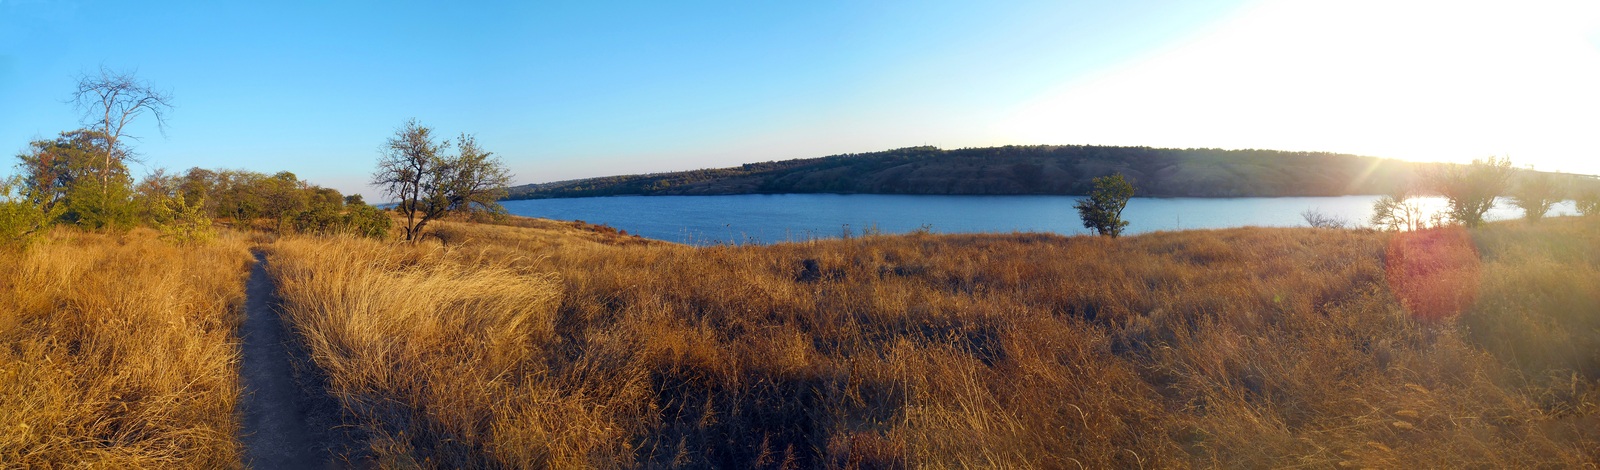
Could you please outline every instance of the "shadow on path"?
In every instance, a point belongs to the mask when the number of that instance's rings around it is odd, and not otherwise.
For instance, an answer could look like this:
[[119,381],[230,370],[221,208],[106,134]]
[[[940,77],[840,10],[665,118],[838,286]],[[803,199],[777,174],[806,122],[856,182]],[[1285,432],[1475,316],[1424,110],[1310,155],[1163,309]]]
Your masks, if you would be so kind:
[[316,382],[314,373],[297,375],[297,365],[301,371],[310,371],[310,363],[281,318],[276,306],[275,287],[267,271],[265,255],[257,250],[256,260],[248,280],[245,318],[240,330],[242,359],[241,378],[243,389],[240,399],[241,438],[247,468],[260,469],[298,469],[337,468],[350,465],[349,459],[334,456],[347,448],[348,436],[333,431],[338,425],[338,404]]

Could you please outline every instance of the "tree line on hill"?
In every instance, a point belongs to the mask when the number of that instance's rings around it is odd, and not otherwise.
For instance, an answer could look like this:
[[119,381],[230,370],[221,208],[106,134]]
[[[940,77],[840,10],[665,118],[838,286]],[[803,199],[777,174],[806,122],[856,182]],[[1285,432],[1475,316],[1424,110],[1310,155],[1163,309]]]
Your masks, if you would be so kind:
[[1433,164],[1418,163],[1334,153],[1253,150],[1188,149],[1073,145],[1065,146],[1014,146],[944,150],[932,147],[911,147],[878,152],[748,164],[737,167],[595,178],[511,187],[510,199],[628,195],[690,195],[820,193],[976,195],[1087,195],[1094,185],[1093,178],[1120,174],[1139,187],[1141,195],[1159,197],[1224,197],[1329,196],[1388,193]]

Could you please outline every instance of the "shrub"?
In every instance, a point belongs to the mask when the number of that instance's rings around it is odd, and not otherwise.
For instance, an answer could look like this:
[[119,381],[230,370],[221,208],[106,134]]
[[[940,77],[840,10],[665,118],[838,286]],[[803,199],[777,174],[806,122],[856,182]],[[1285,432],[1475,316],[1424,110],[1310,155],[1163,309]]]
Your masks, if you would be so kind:
[[1600,191],[1590,190],[1578,194],[1575,200],[1575,205],[1577,210],[1581,215],[1588,216],[1600,215]]
[[393,221],[386,212],[373,206],[365,204],[347,205],[348,211],[343,215],[345,230],[349,233],[372,238],[382,238],[386,237]]
[[313,204],[312,206],[294,216],[293,226],[296,231],[302,233],[315,233],[319,234],[343,231],[345,227],[346,216],[333,206],[328,204]]
[[1309,209],[1300,213],[1309,226],[1313,228],[1336,229],[1343,229],[1349,227],[1349,220],[1343,217],[1336,216],[1325,214],[1318,210],[1314,209]]
[[0,181],[0,244],[25,244],[31,240],[60,215],[60,210],[46,211],[23,192],[20,178],[15,177]]
[[1535,222],[1540,221],[1553,205],[1564,198],[1564,189],[1547,173],[1530,171],[1524,172],[1511,195],[1513,204],[1524,210],[1525,219]]
[[216,238],[216,231],[212,224],[212,218],[204,212],[205,201],[201,199],[192,204],[187,203],[182,193],[163,199],[152,208],[152,216],[155,227],[162,233],[162,238],[179,245],[199,244],[208,242]]

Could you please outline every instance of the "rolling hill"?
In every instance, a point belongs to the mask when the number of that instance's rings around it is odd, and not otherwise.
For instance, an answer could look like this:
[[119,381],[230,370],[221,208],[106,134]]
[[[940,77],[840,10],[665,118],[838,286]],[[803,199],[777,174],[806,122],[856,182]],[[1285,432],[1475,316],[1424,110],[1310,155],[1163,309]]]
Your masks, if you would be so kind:
[[1257,150],[1187,149],[1069,145],[1065,146],[1014,146],[945,150],[933,147],[912,147],[876,152],[746,164],[738,167],[593,178],[510,187],[509,199],[517,199],[629,195],[705,195],[807,193],[919,194],[954,195],[1084,195],[1093,178],[1120,172],[1132,180],[1141,196],[1176,197],[1326,196],[1389,193],[1429,164],[1334,153]]

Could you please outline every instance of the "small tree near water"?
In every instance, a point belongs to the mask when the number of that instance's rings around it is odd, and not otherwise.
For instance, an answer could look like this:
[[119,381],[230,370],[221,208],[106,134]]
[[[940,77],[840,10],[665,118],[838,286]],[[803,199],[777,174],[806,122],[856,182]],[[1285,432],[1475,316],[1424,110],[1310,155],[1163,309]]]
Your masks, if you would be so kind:
[[1134,187],[1119,173],[1110,176],[1100,177],[1092,179],[1094,187],[1089,193],[1088,198],[1078,201],[1075,206],[1085,227],[1096,231],[1101,236],[1118,237],[1129,223],[1119,217],[1134,193]]
[[404,238],[408,241],[417,241],[427,223],[451,212],[470,213],[480,211],[501,212],[505,210],[495,201],[504,196],[511,177],[500,160],[481,148],[471,135],[463,134],[455,142],[458,152],[454,155],[445,154],[452,144],[448,139],[436,139],[431,129],[411,120],[387,141],[372,182],[386,194],[397,199],[396,209],[404,218]]
[[1468,227],[1476,227],[1484,223],[1484,216],[1494,205],[1496,198],[1506,193],[1509,188],[1514,171],[1508,158],[1490,157],[1486,159],[1476,159],[1469,165],[1446,165],[1428,175],[1428,180],[1432,189],[1448,200],[1450,218]]
[[1531,167],[1521,175],[1511,193],[1511,203],[1524,210],[1524,218],[1531,222],[1536,222],[1542,219],[1554,204],[1564,199],[1565,195],[1564,187],[1548,173],[1532,171]]

